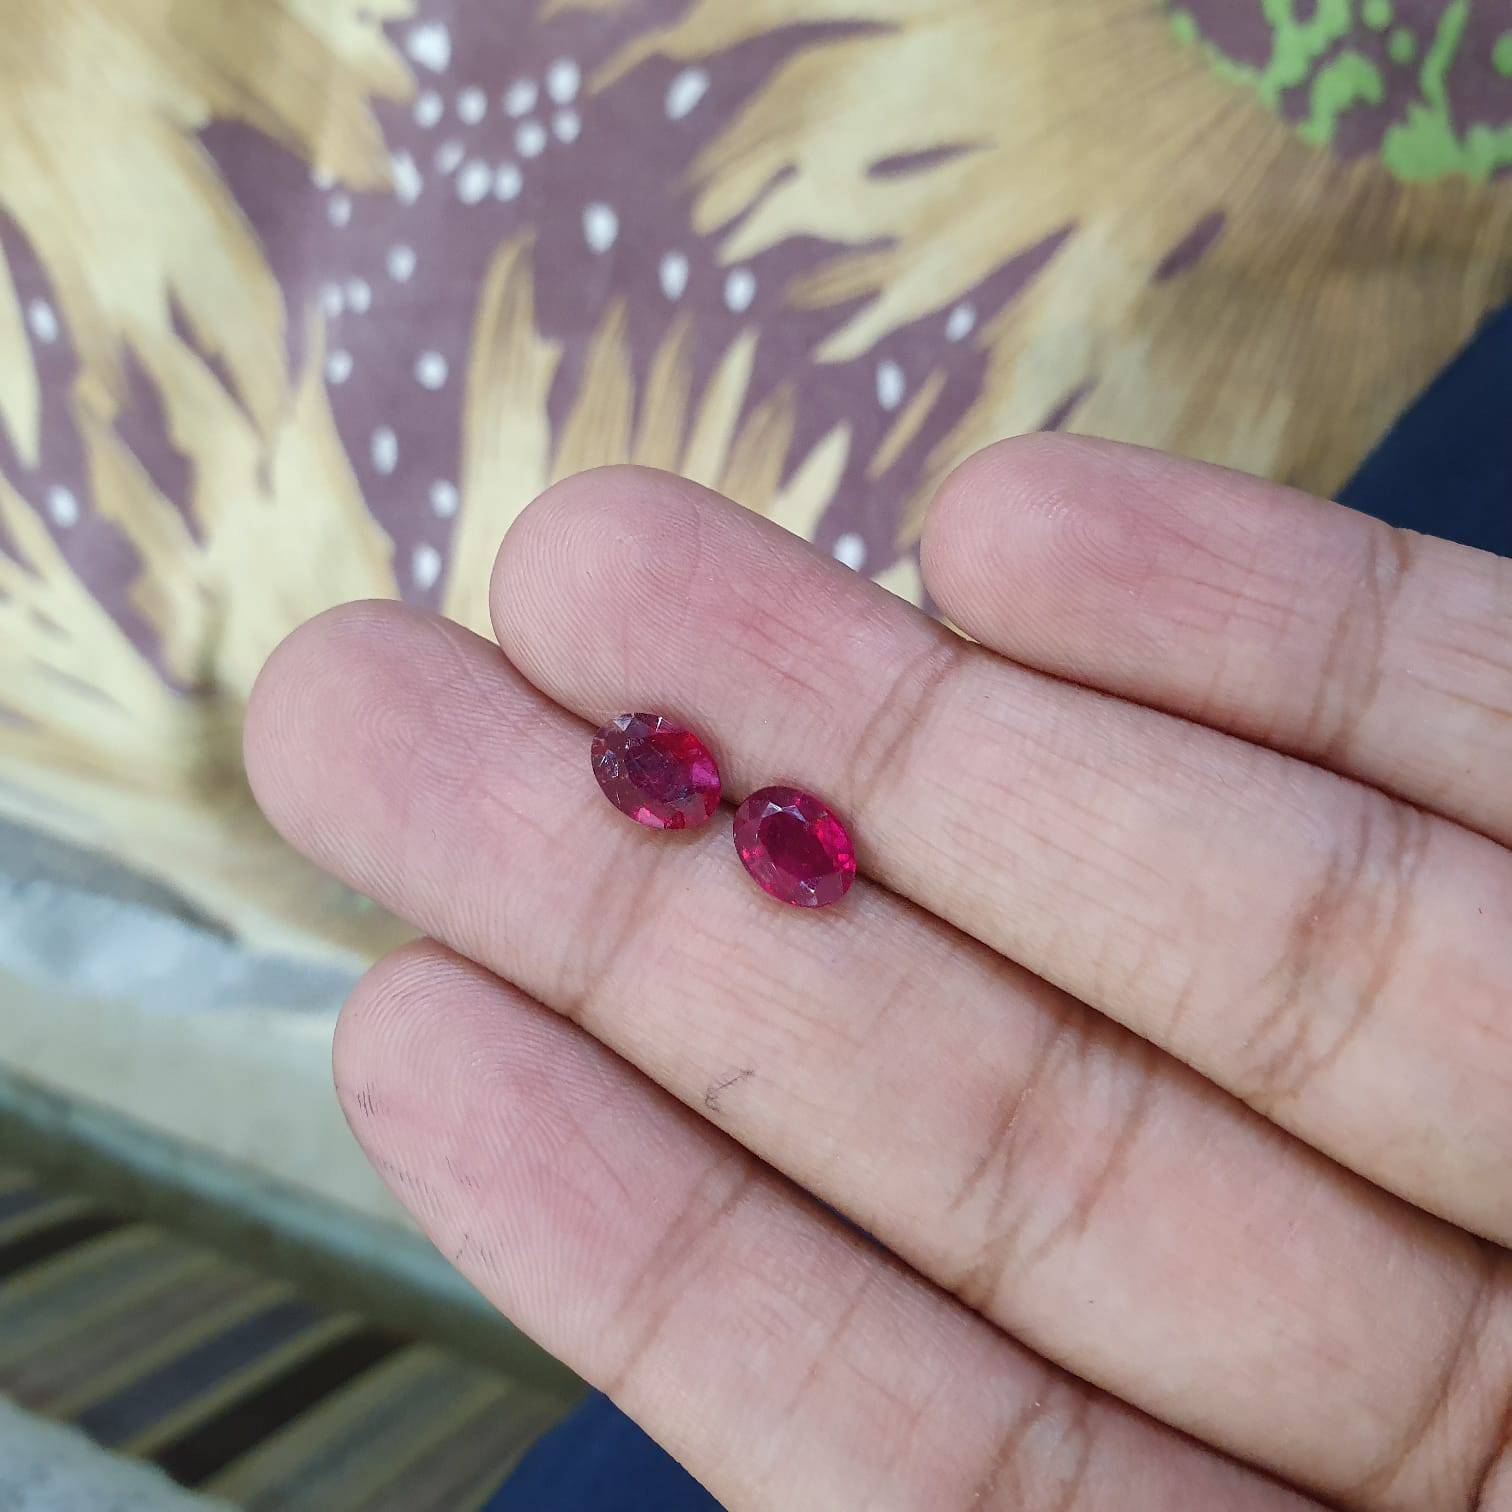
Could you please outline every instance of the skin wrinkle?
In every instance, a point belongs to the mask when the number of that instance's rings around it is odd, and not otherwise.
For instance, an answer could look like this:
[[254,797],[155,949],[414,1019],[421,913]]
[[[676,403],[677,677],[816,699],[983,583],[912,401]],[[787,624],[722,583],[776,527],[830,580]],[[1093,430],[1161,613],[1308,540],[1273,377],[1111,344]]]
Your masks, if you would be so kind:
[[1037,1265],[1068,1239],[1085,1239],[1093,1214],[1128,1166],[1131,1152],[1147,1122],[1155,1102],[1157,1066],[1164,1057],[1157,1047],[1146,1041],[1136,1041],[1136,1051],[1139,1061],[1139,1075],[1127,1108],[1114,1131],[1104,1158],[1094,1177],[1080,1188],[1070,1209],[1053,1230],[1030,1251],[1023,1261],[1025,1267]]
[[[685,496],[674,520],[671,511],[653,507],[653,513],[666,519],[664,540],[671,539],[676,549],[663,551],[661,542],[647,542],[640,568],[649,576],[667,577],[669,561],[685,563],[668,593],[665,582],[657,582],[655,594],[648,595],[658,612],[671,602],[681,612],[671,631],[680,638],[690,633],[695,612],[694,587],[704,577],[709,566],[710,551],[703,510]],[[665,505],[665,476],[649,469],[629,468],[644,499]],[[618,641],[628,656],[637,617],[645,612],[645,602],[636,605],[628,595],[622,595],[623,621]],[[596,481],[603,482],[626,471],[619,468],[604,468]],[[632,686],[628,661],[621,668],[621,686]],[[567,559],[569,565],[592,555],[588,552],[572,552]],[[497,577],[501,556],[496,558],[493,577]],[[629,574],[632,584],[640,578],[641,572]],[[588,529],[595,529],[595,521],[586,521]]]
[[1430,1382],[1421,1404],[1398,1443],[1389,1448],[1380,1465],[1363,1479],[1351,1499],[1367,1505],[1382,1502],[1437,1426],[1476,1381],[1462,1379],[1475,1360],[1504,1278],[1506,1254],[1487,1242],[1478,1243],[1483,1265],[1457,1328],[1446,1341],[1443,1363]]
[[1493,1485],[1500,1477],[1500,1471],[1512,1461],[1512,1389],[1507,1394],[1507,1404],[1501,1415],[1484,1466],[1476,1477],[1469,1499],[1469,1512],[1505,1512],[1506,1501],[1499,1498],[1499,1505],[1495,1508],[1486,1498]]
[[912,766],[915,748],[943,701],[948,708],[948,693],[956,687],[967,664],[967,644],[949,631],[942,631],[917,657],[904,663],[876,703],[854,743],[852,765],[844,786],[852,804],[858,811],[873,811],[889,780]]
[[635,1194],[614,1163],[594,1141],[586,1124],[579,1119],[571,1118],[573,1142],[587,1153],[614,1189],[618,1191],[628,1207],[633,1210],[636,1202]]
[[[770,616],[763,611],[753,610],[748,614],[742,614],[733,621],[737,633],[720,637],[719,643],[725,651],[747,657],[766,670],[787,693],[796,695],[807,707],[812,718],[828,721],[831,716],[833,689],[819,682],[810,681],[794,669],[790,642],[766,626]],[[816,651],[815,658],[824,667],[829,654]],[[727,664],[723,656],[711,664],[718,667]]]
[[1302,722],[1301,744],[1317,752],[1320,762],[1336,767],[1347,763],[1361,725],[1374,708],[1387,667],[1386,644],[1393,612],[1418,559],[1412,533],[1383,525],[1366,531],[1365,558],[1354,592],[1342,597],[1339,612],[1327,639],[1310,706]]
[[[674,967],[680,979],[705,985],[713,995],[739,994],[742,1022],[769,1030],[762,1058],[795,1060],[812,1056],[819,1035],[832,1041],[839,1053],[825,1057],[840,1064],[853,1064],[876,1043],[874,1033],[886,1011],[900,1002],[899,992],[907,988],[902,980],[878,996],[876,1018],[863,1029],[848,1018],[824,1012],[801,985],[816,974],[829,974],[837,955],[849,949],[851,924],[844,918],[821,918],[803,919],[798,940],[786,933],[783,952],[754,951],[732,978],[729,950],[717,940],[718,954],[707,961],[680,954]],[[890,911],[912,907],[883,893],[872,894]],[[855,914],[866,908],[867,883],[852,896],[857,906],[846,911]],[[916,957],[911,957],[904,974],[912,982],[921,967]],[[679,922],[673,936],[680,941],[688,925]],[[825,939],[833,929],[841,938],[831,943]],[[727,840],[718,839],[721,862]],[[780,1035],[781,1043],[774,1043],[771,1036]]]
[[[1285,1047],[1250,1075],[1247,1096],[1259,1110],[1273,1113],[1285,1101],[1295,1102],[1321,1074],[1334,1064],[1363,1031],[1393,977],[1412,934],[1410,923],[1417,883],[1431,834],[1428,816],[1367,791],[1362,800],[1358,840],[1346,857],[1333,863],[1319,890],[1293,921],[1282,979],[1287,985],[1278,1005],[1267,1018],[1256,1038],[1265,1038],[1265,1026],[1288,1022],[1294,1027]],[[1368,918],[1350,929],[1350,935],[1360,941],[1371,965],[1355,996],[1354,1006],[1330,1044],[1309,1058],[1305,1052],[1314,1035],[1306,1004],[1311,986],[1337,946],[1340,929],[1352,904],[1364,905]],[[1369,868],[1379,820],[1390,833],[1378,868]],[[1383,882],[1374,888],[1360,885],[1367,868],[1383,873]]]
[[1200,969],[1195,962],[1190,965],[1184,978],[1173,994],[1162,1041],[1173,1046],[1183,1043],[1186,1038],[1184,1031],[1193,1008],[1197,1004]]
[[1095,1438],[1090,1416],[1091,1396],[1085,1396],[1077,1402],[1067,1423],[1065,1438],[1074,1439],[1076,1446],[1076,1459],[1061,1495],[1047,1512],[1073,1512],[1080,1497],[1091,1462]]
[[[1512,659],[1443,639],[1433,640],[1425,638],[1422,643],[1425,649],[1436,653],[1446,660],[1453,658],[1469,663],[1471,671],[1480,674],[1488,671],[1512,685]],[[1453,690],[1440,687],[1447,697],[1458,698],[1464,696]],[[1477,700],[1470,700],[1475,707],[1486,707]]]
[[976,1194],[990,1170],[997,1168],[1001,1174],[997,1186],[1000,1198],[1006,1186],[1004,1178],[1023,1112],[1038,1094],[1051,1064],[1059,1058],[1063,1041],[1082,1038],[1087,1030],[1080,1016],[1086,1011],[1075,1000],[1063,995],[1047,1032],[1017,1086],[1002,1097],[998,1113],[980,1155],[949,1201],[946,1212],[953,1215],[959,1213]]
[[886,1438],[887,1447],[878,1468],[885,1474],[890,1475],[917,1453],[922,1431],[950,1386],[949,1379],[938,1379],[928,1392],[919,1392],[913,1402],[900,1416],[895,1428]]
[[1355,837],[1350,845],[1336,844],[1329,855],[1317,886],[1296,907],[1278,959],[1261,983],[1260,995],[1271,1002],[1245,1042],[1251,1052],[1282,1037],[1282,1042],[1237,1081],[1244,1099],[1263,1113],[1268,1111],[1267,1089],[1282,1086],[1296,1066],[1314,1026],[1307,1013],[1305,999],[1329,956],[1341,919],[1354,894],[1367,863],[1376,806],[1362,794]]
[[[865,1031],[846,1036],[855,1049],[849,1064],[853,1075],[859,1077],[861,1067],[876,1059],[870,1078],[869,1096],[856,1096],[852,1115],[843,1128],[836,1128],[825,1141],[828,1147],[822,1158],[813,1161],[812,1174],[805,1183],[814,1191],[842,1191],[844,1183],[835,1174],[843,1165],[847,1152],[874,1138],[867,1128],[879,1099],[889,1097],[889,1062],[885,1055],[874,1057],[869,1053],[888,1043],[883,1032],[883,1025],[901,1005],[918,1000],[927,983],[937,980],[937,968],[925,951],[910,951],[906,965],[886,990],[876,996]],[[811,1028],[823,1031],[833,1028],[822,1011],[806,1015]],[[828,1122],[835,1106],[827,1100],[822,1109],[823,1122]],[[962,938],[961,948],[980,948]]]
[[1272,1094],[1296,1099],[1308,1084],[1336,1063],[1362,1031],[1396,973],[1408,940],[1414,935],[1410,923],[1418,879],[1429,842],[1430,831],[1427,817],[1402,805],[1388,808],[1394,831],[1391,850],[1385,863],[1391,902],[1383,924],[1377,928],[1370,971],[1358,994],[1356,1007],[1332,1043],[1317,1059],[1296,1071],[1286,1086],[1272,1089]]
[[879,1267],[869,1266],[863,1270],[861,1280],[839,1314],[827,1328],[823,1345],[815,1351],[806,1370],[787,1399],[778,1410],[778,1421],[791,1423],[798,1408],[813,1387],[824,1367],[831,1362],[831,1354],[838,1356],[839,1346],[854,1323],[863,1303],[869,1299],[884,1272]]
[[[1053,1071],[1087,1053],[1086,1046],[1094,1019],[1079,1019],[1070,1000],[1064,1026],[1054,1035],[1044,1055],[1036,1059],[1033,1082],[1025,1082],[1019,1095],[1011,1100],[1010,1110],[984,1160],[974,1186],[984,1187],[988,1171],[995,1171],[990,1202],[990,1216],[980,1225],[987,1236],[979,1243],[966,1267],[950,1282],[950,1290],[976,1311],[991,1316],[1011,1270],[1022,1274],[1024,1260],[1013,1258],[1022,1241],[1020,1226],[1008,1217],[1015,1193],[1016,1156],[1023,1139],[1024,1113],[1046,1094],[1043,1089],[1053,1081]],[[958,1211],[970,1194],[964,1189],[950,1211]]]
[[[1026,1484],[1024,1452],[1030,1433],[1052,1414],[1052,1397],[1060,1396],[1060,1383],[1047,1375],[1045,1386],[1023,1411],[1017,1415],[996,1444],[983,1476],[979,1479],[965,1506],[973,1509],[1001,1507],[1004,1512],[1019,1512],[1036,1504],[1030,1499],[1036,1490],[1049,1491],[1043,1469],[1037,1475],[1041,1485]],[[1093,1445],[1090,1412],[1093,1399],[1090,1393],[1076,1398],[1065,1418],[1060,1440],[1076,1442],[1075,1459],[1068,1477],[1053,1503],[1040,1502],[1045,1512],[1070,1512],[1080,1495],[1090,1463]]]
[[[669,1221],[662,1236],[632,1278],[621,1298],[618,1315],[629,1321],[641,1313],[634,1335],[601,1389],[618,1402],[686,1294],[690,1282],[711,1264],[714,1241],[753,1197],[761,1183],[761,1167],[743,1151],[715,1159],[682,1208]],[[733,1166],[739,1177],[732,1183],[728,1176]]]
[[[632,946],[647,932],[647,923],[657,917],[665,889],[657,884],[663,874],[681,867],[686,860],[679,846],[653,843],[665,837],[632,833],[624,835],[614,857],[593,876],[582,897],[583,919],[592,921],[592,929],[584,933],[599,940],[598,948],[563,959],[563,976],[551,1001],[566,1018],[591,1032],[597,1005],[616,979],[616,968],[623,968],[633,954]],[[626,863],[632,856],[644,869],[640,887],[626,886]]]
[[[805,1004],[789,988],[777,960],[763,959],[761,951],[739,956],[739,969],[734,971],[728,951],[707,960],[691,958],[680,952],[670,961],[658,953],[659,969],[690,985],[705,988],[711,1001],[729,998],[733,1017],[742,1025],[742,1057],[780,1063],[794,1061],[811,1048],[814,1031],[829,1034],[844,1052],[841,1059],[861,1048],[844,1025],[805,1011]],[[676,918],[673,950],[678,950],[687,924]],[[728,1043],[721,1037],[706,1046],[714,1054],[723,1054]],[[729,1067],[721,1065],[720,1075],[728,1074]]]
[[[1044,1401],[1050,1389],[1048,1370],[1040,1394],[1032,1399],[1028,1406],[1013,1418],[995,1444],[983,1474],[974,1487],[967,1504],[970,1508],[991,1507],[1002,1489],[1012,1493],[1011,1499],[1003,1504],[1016,1510],[1025,1505],[1018,1461],[1025,1438],[1034,1425],[1045,1413]],[[1004,1477],[1011,1477],[1011,1485],[1003,1487]]]
[[1445,687],[1441,679],[1428,677],[1410,670],[1403,674],[1403,679],[1427,690],[1462,708],[1475,710],[1489,716],[1494,723],[1512,722],[1512,703],[1507,704],[1480,699]]

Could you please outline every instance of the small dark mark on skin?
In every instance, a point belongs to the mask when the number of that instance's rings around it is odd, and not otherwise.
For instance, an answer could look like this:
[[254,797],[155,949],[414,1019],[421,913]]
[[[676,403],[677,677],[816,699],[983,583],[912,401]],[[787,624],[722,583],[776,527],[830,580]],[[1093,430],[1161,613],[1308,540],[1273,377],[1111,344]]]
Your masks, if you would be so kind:
[[753,1069],[747,1068],[738,1071],[722,1080],[710,1084],[705,1093],[703,1098],[705,1109],[716,1114],[722,1112],[720,1097],[723,1092],[753,1075]]
[[462,1170],[451,1156],[447,1155],[444,1159],[445,1166],[448,1173],[459,1186],[470,1191],[480,1190],[481,1184],[477,1178]]

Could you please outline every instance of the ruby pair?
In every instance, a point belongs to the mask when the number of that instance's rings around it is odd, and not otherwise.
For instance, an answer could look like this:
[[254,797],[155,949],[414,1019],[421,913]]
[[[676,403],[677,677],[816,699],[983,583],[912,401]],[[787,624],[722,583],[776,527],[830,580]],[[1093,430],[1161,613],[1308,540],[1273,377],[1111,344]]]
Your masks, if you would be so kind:
[[[635,821],[652,829],[681,830],[704,824],[719,806],[723,790],[718,765],[705,743],[695,734],[655,714],[636,713],[619,716],[596,734],[591,748],[594,775],[611,804]],[[734,844],[747,871],[767,895],[794,906],[816,908],[839,902],[853,883],[857,868],[853,845],[841,820],[816,797],[790,785],[775,785],[753,792],[735,811]]]

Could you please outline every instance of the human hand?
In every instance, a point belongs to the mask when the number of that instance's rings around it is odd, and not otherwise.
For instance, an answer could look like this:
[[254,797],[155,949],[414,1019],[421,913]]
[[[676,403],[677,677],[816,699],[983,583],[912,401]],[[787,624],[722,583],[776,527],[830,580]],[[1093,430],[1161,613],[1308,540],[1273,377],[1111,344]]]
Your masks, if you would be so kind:
[[[356,1137],[441,1250],[510,1318],[621,1404],[732,1508],[1281,1509],[1327,1500],[1367,1509],[1511,1508],[1512,1292],[1504,1245],[1512,1228],[1512,562],[1415,536],[1250,478],[1104,443],[1033,437],[984,452],[946,484],[923,543],[927,584],[970,644],[758,517],[667,475],[612,469],[563,482],[519,519],[492,581],[498,647],[414,608],[353,604],[304,626],[275,653],[252,698],[246,757],[258,801],[294,845],[429,935],[368,974],[337,1031],[336,1079]],[[784,779],[822,795],[850,824],[865,874],[843,905],[818,913],[781,907],[753,887],[732,850],[728,814],[683,837],[638,829],[602,801],[587,764],[591,728],[625,709],[661,710],[709,739],[733,797]]]

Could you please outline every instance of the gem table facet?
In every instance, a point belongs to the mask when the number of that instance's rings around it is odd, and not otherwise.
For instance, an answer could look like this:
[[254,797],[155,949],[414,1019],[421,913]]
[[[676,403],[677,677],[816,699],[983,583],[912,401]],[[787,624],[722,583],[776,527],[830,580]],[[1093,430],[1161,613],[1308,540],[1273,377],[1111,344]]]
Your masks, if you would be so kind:
[[854,849],[846,829],[836,815],[814,796],[787,785],[761,789],[742,802],[735,816],[734,840],[742,862],[758,885],[772,897],[796,907],[817,908],[837,903],[851,888],[857,869]]
[[598,731],[593,741],[591,756],[594,775],[609,801],[624,814],[649,828],[678,831],[705,823],[719,806],[722,789],[717,763],[699,737],[656,714],[623,714]]

